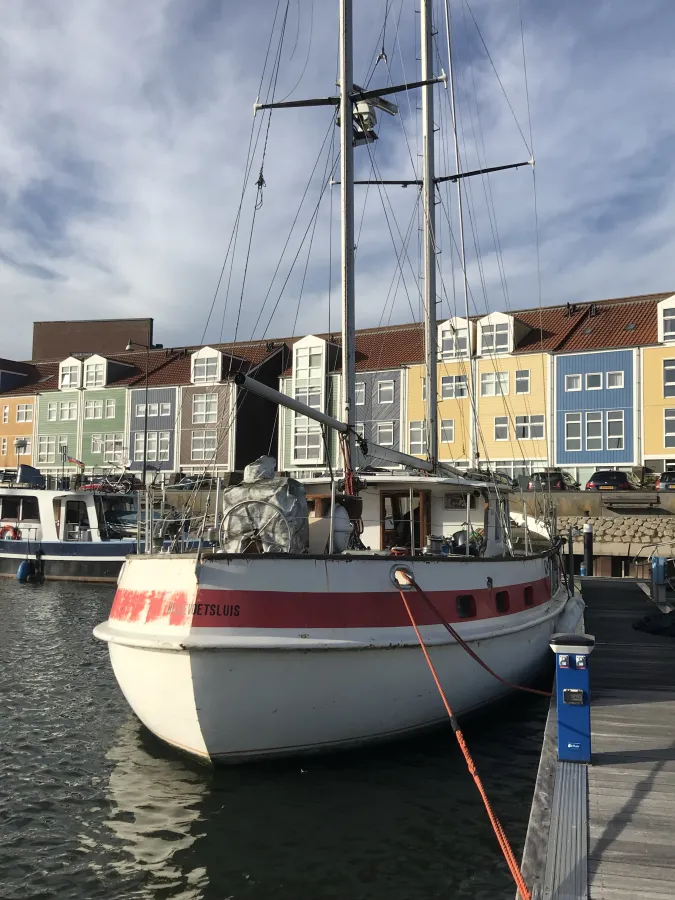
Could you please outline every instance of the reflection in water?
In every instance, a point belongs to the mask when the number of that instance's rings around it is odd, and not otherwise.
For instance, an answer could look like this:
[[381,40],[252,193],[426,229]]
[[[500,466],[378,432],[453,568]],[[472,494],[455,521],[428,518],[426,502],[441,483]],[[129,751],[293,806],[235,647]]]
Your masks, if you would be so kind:
[[184,760],[152,756],[141,744],[140,728],[136,720],[130,719],[118,731],[114,744],[105,757],[114,763],[105,794],[111,803],[110,816],[105,821],[127,853],[123,856],[118,853],[111,864],[122,877],[146,873],[147,878],[143,893],[135,896],[155,897],[157,890],[169,891],[171,897],[177,900],[199,900],[208,881],[205,867],[184,868],[177,857],[195,843],[199,836],[193,826],[200,818],[199,805],[208,789],[209,769],[192,770]]
[[[362,751],[212,771],[177,755],[151,736],[132,716],[113,676],[105,646],[91,638],[91,628],[108,616],[113,588],[51,583],[38,588],[3,579],[0,583],[0,620],[3,624],[0,682],[3,752],[0,770],[0,898],[92,900],[424,900],[440,897],[456,900],[511,900],[515,891],[483,809],[450,730],[413,740]],[[463,726],[492,802],[519,856],[522,849],[547,704],[535,698],[521,698]]]

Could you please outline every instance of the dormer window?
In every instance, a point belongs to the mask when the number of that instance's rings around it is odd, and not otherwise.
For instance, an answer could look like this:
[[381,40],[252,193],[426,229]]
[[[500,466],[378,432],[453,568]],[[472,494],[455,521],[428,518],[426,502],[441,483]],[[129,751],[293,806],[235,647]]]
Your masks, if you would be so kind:
[[663,309],[663,341],[675,340],[675,306]]
[[80,368],[78,365],[66,365],[61,367],[60,380],[60,388],[79,388]]
[[509,327],[508,323],[499,323],[495,324],[481,325],[481,353],[504,353],[508,352],[509,346]]
[[105,368],[104,363],[100,362],[90,363],[85,365],[85,387],[99,387],[104,385],[105,373]]
[[446,359],[466,356],[468,351],[468,332],[465,327],[464,329],[446,329],[441,332],[441,354],[443,359]]
[[196,359],[194,363],[194,383],[203,383],[218,380],[218,357],[204,357],[206,358]]

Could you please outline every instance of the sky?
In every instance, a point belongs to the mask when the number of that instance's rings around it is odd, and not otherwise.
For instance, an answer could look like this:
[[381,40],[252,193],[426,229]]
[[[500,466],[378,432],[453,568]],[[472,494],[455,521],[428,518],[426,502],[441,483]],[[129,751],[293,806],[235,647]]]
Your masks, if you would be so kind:
[[[330,106],[252,114],[257,95],[294,99],[334,95],[337,52],[337,0],[147,0],[28,1],[0,5],[0,357],[29,359],[33,320],[153,316],[156,340],[168,347],[210,341],[282,336],[339,329],[339,187],[326,186],[339,141]],[[467,267],[471,313],[675,290],[675,214],[671,37],[675,30],[675,5],[669,0],[565,0],[451,0],[453,60],[462,169],[526,161],[535,152],[535,178],[530,167],[465,181]],[[409,321],[419,317],[419,217],[416,188],[356,186],[357,326]],[[416,79],[417,18],[413,0],[355,0],[355,81],[374,87]],[[399,117],[378,113],[378,143],[355,150],[357,177],[410,178],[419,168],[418,92],[398,93]],[[462,312],[455,188],[443,186],[437,204],[439,317]],[[455,172],[447,89],[436,89],[436,166],[438,175]],[[442,2],[435,0],[438,29],[435,68],[448,70]],[[235,248],[226,258],[241,205]],[[383,44],[387,59],[371,66]],[[256,148],[247,174],[248,146]],[[255,188],[262,164],[263,189]]]

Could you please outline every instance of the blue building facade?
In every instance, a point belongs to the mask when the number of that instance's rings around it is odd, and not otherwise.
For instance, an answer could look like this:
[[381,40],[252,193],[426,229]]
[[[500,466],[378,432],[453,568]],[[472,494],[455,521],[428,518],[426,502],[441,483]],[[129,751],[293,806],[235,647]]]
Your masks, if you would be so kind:
[[[148,434],[147,465],[151,470],[176,471],[176,436],[178,409],[177,402],[178,389],[174,387],[149,387],[148,392],[148,409],[147,428]],[[129,450],[130,466],[133,471],[141,471],[143,466],[143,448],[145,405],[145,388],[130,390],[129,431]]]
[[635,350],[615,350],[561,355],[555,358],[555,387],[556,461],[558,465],[596,468],[602,466],[614,467],[636,463],[637,451],[634,423],[635,399]]

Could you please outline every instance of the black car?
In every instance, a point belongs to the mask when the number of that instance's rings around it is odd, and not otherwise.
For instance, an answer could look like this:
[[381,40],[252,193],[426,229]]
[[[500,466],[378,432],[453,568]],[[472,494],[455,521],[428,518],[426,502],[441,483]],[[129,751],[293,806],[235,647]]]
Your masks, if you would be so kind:
[[579,483],[575,481],[569,473],[562,470],[546,470],[539,472],[534,472],[530,477],[528,485],[528,490],[578,490],[580,487]]
[[586,484],[586,490],[614,491],[617,490],[633,490],[634,486],[629,479],[627,473],[615,470],[602,470],[594,473]]

